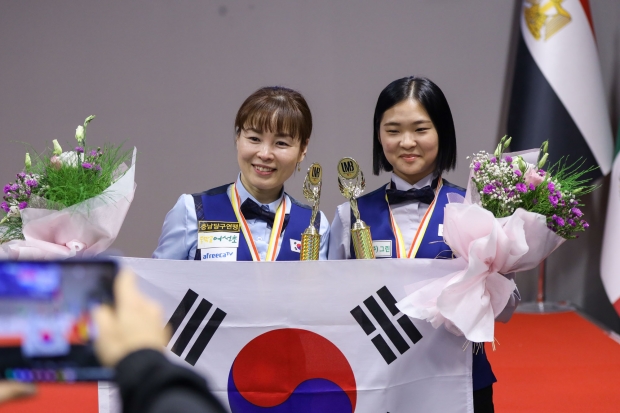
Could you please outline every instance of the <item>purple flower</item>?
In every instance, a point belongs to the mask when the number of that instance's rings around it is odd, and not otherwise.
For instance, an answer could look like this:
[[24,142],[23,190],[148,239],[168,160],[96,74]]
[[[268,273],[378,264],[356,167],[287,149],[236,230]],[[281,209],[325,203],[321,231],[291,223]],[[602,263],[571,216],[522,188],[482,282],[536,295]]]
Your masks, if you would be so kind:
[[4,186],[4,193],[6,194],[10,192],[11,190],[11,186],[12,185],[8,184]]
[[478,172],[481,167],[481,163],[479,162],[475,162],[474,165],[474,171],[477,172]]
[[492,157],[490,160],[490,162],[495,164],[497,161],[496,157]]
[[97,171],[101,171],[101,169],[102,169],[100,165],[96,165],[92,168]]
[[538,173],[541,177],[543,177],[547,174],[546,173],[544,170],[540,169],[539,168]]
[[531,191],[535,190],[535,187],[533,183],[531,183],[529,184],[529,188]]
[[84,153],[84,148],[80,146],[76,146],[78,147],[75,147],[75,151],[78,153]]
[[17,191],[19,189],[19,185],[18,184],[14,184],[10,186],[10,190],[13,191]]
[[28,205],[28,203],[26,202],[21,202],[20,204],[19,202],[19,206],[18,204],[20,210],[21,210],[25,209]]
[[32,179],[26,181],[26,185],[30,187],[36,187],[38,186],[38,182],[36,180]]
[[558,201],[557,197],[553,196],[554,195],[549,195],[548,200],[549,198],[549,201],[552,205],[553,207],[557,207],[558,203]]
[[518,169],[514,170],[515,175],[516,175],[520,177],[522,176],[522,172]]
[[27,190],[25,191],[26,195],[30,196],[31,195],[31,191],[29,190]]
[[10,212],[10,208],[8,204],[6,203],[8,202],[3,202],[0,204],[0,208],[2,208],[6,213]]
[[506,162],[511,163],[513,162],[513,160],[510,156],[506,156],[504,159]]
[[93,165],[87,162],[83,162],[85,163],[82,163],[82,167],[86,169],[92,169]]
[[565,225],[563,218],[559,217],[558,216],[554,214],[553,217],[552,217],[555,222],[561,227]]
[[556,192],[555,190],[555,194],[558,198],[562,198],[562,194],[558,189]]
[[91,150],[89,154],[90,154],[91,157],[96,157],[98,154],[96,150]]
[[16,176],[18,177],[16,178],[23,179],[27,176],[26,175],[24,172],[20,172],[22,173],[18,173]]
[[517,183],[515,186],[515,187],[518,191],[523,193],[527,192],[527,188],[525,184],[523,183]]
[[568,218],[567,222],[570,226],[575,227],[576,225],[574,221],[575,220],[569,219]]
[[488,195],[494,192],[494,188],[493,185],[487,184],[489,185],[485,185],[483,189],[483,193]]
[[583,226],[584,230],[585,229],[589,227],[589,224],[584,220],[581,221],[581,222]]
[[548,190],[553,193],[555,190],[555,184],[554,186],[553,182],[549,182],[547,188],[548,186]]
[[582,212],[578,207],[577,209],[576,207],[571,209],[571,212],[578,217],[580,217],[584,214]]

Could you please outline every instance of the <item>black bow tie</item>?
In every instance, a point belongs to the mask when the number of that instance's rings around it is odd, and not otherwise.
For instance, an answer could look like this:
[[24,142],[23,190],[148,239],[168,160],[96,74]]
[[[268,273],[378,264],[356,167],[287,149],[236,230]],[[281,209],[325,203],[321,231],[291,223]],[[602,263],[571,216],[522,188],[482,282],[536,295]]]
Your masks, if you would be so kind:
[[390,188],[386,189],[387,198],[390,205],[394,205],[408,201],[418,201],[430,205],[434,199],[435,195],[434,188],[436,188],[438,180],[436,179],[432,181],[432,186],[428,186],[418,189],[413,188],[407,191],[393,189],[395,186],[394,182],[391,183]]
[[[275,217],[275,213],[269,211],[264,209],[250,198],[248,198],[241,204],[241,211],[245,219],[257,219],[262,220],[267,223],[268,227],[273,227]],[[284,220],[282,230],[283,232],[286,227],[289,220],[289,214],[286,214]]]

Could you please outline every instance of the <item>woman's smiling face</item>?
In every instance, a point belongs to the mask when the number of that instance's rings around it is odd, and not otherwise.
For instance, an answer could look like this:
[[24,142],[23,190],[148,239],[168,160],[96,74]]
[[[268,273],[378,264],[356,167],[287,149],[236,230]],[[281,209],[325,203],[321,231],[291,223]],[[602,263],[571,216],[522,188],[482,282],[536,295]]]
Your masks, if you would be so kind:
[[414,184],[435,170],[439,144],[438,133],[425,108],[416,99],[405,99],[384,112],[379,128],[379,139],[386,159],[392,166],[395,174],[409,183]]
[[301,141],[289,135],[251,129],[241,129],[236,140],[237,158],[241,173],[241,179],[246,190],[262,203],[269,203],[275,201],[278,197],[285,181],[294,173],[296,165],[304,159],[306,152],[306,148],[301,149]]

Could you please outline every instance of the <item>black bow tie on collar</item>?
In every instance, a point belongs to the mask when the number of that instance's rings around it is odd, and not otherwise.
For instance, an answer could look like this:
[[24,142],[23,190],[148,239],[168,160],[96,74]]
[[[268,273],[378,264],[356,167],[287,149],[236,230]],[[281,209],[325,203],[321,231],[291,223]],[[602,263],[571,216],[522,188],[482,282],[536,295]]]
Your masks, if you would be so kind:
[[[264,209],[250,198],[248,198],[241,204],[241,211],[245,219],[257,219],[262,220],[267,223],[269,227],[273,227],[275,217],[275,213]],[[284,220],[282,230],[283,232],[286,227],[289,220],[289,214],[286,214]]]
[[395,185],[392,181],[390,187],[386,190],[389,205],[393,205],[409,201],[416,201],[430,205],[433,201],[435,196],[435,192],[438,182],[438,177],[432,181],[431,186],[426,186],[419,189],[413,188],[407,191],[395,189]]

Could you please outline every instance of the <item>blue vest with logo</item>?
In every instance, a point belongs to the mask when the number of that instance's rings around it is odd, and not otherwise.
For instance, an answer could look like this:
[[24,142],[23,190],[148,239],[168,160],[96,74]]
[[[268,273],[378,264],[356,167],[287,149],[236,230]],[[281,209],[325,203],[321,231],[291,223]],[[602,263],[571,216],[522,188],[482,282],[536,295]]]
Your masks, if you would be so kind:
[[[361,219],[370,227],[371,234],[373,241],[384,240],[391,241],[392,258],[397,258],[396,239],[391,224],[390,214],[386,197],[386,188],[385,186],[360,197],[357,201]],[[428,258],[453,259],[452,251],[443,241],[443,237],[439,235],[439,225],[443,225],[443,214],[444,208],[448,202],[447,194],[452,192],[464,196],[465,190],[444,180],[443,185],[439,192],[434,210],[419,248],[415,256],[417,258]],[[351,256],[355,259],[355,253],[351,242],[350,248]],[[355,221],[351,211],[351,222]],[[406,246],[407,251],[410,246]]]
[[[238,222],[237,218],[227,193],[227,189],[232,184],[228,184],[197,194],[193,194],[196,211],[197,220],[217,221],[228,222]],[[291,201],[291,206],[289,220],[287,225],[282,235],[281,244],[276,260],[279,261],[298,261],[301,253],[292,251],[290,244],[291,240],[295,240],[300,241],[302,233],[309,225],[312,211],[310,207],[302,204],[288,196]],[[252,256],[246,240],[241,232],[239,239],[239,245],[237,249],[237,261],[252,261]],[[195,260],[201,260],[200,249],[196,250]],[[317,230],[320,226],[320,213],[317,220]]]
[[[443,237],[439,235],[439,225],[443,224],[445,207],[448,203],[448,193],[456,193],[462,196],[466,195],[464,189],[450,183],[444,179],[443,185],[438,194],[435,207],[415,258],[444,259],[453,259],[453,254],[449,246],[443,241]],[[376,190],[360,197],[357,201],[361,219],[370,227],[371,234],[373,241],[390,240],[392,244],[392,258],[397,258],[395,235],[392,229],[389,208],[386,198],[386,185]],[[483,349],[473,352],[472,367],[473,390],[480,390],[493,384],[496,379]],[[352,242],[350,248],[351,257],[356,258]],[[356,222],[351,211],[351,223]],[[406,244],[405,248],[408,252],[410,246]]]

